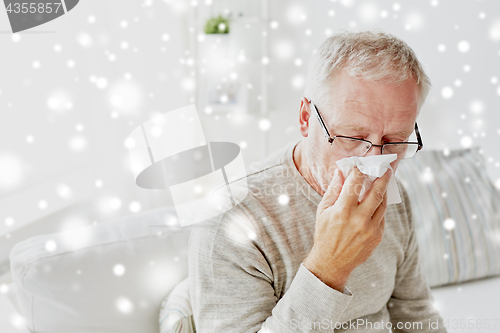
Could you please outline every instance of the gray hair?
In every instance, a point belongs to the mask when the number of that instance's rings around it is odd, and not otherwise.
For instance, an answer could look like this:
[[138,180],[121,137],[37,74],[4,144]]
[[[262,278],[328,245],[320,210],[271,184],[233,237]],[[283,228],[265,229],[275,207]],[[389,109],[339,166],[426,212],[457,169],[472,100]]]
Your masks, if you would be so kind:
[[309,99],[316,100],[318,104],[327,103],[329,91],[327,84],[333,72],[338,69],[345,70],[350,76],[363,78],[370,81],[380,81],[392,83],[401,83],[410,77],[414,78],[419,88],[419,111],[423,104],[431,87],[431,83],[422,66],[412,49],[402,40],[388,33],[376,31],[350,32],[344,31],[325,40],[312,57],[308,69],[304,95]]

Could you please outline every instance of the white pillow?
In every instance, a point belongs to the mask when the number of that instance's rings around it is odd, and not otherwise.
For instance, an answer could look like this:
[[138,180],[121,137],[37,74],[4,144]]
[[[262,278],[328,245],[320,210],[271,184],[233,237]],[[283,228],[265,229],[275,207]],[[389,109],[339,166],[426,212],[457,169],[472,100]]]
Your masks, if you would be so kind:
[[166,222],[175,220],[175,211],[170,206],[119,219],[115,222],[81,228],[66,232],[36,236],[17,243],[10,253],[11,271],[19,307],[31,332],[112,333],[159,333],[158,318],[161,302],[177,283],[187,276],[187,245],[190,229],[166,226]]
[[193,314],[190,302],[189,285],[188,277],[174,288],[170,294],[164,299],[161,305],[160,316],[160,333],[196,333]]

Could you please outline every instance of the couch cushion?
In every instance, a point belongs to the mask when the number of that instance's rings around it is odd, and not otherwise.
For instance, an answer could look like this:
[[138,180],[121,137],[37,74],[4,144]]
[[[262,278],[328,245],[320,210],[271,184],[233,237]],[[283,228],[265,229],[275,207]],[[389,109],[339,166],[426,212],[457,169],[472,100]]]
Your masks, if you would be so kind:
[[422,150],[411,159],[402,161],[399,165],[396,174],[408,192],[415,221],[421,259],[431,287],[457,283],[500,274],[500,194],[488,177],[484,159],[478,147],[469,149],[453,150],[446,155],[442,151]]
[[175,212],[170,206],[119,219],[113,222],[59,233],[36,236],[16,244],[10,253],[12,279],[16,285],[17,299],[28,327],[33,332],[110,333],[114,332],[159,333],[158,316],[162,300],[176,284],[187,276],[187,245],[190,229],[166,225],[175,220]]

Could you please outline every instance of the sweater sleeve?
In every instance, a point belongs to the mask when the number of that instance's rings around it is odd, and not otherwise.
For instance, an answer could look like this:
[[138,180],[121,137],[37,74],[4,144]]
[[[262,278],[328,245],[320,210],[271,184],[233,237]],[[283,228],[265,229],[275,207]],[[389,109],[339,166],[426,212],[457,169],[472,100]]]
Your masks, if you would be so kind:
[[189,273],[192,308],[197,332],[274,332],[310,332],[323,331],[338,321],[354,296],[346,287],[342,293],[326,285],[301,264],[289,288],[281,299],[276,296],[274,285],[275,280],[271,266],[267,259],[265,246],[260,234],[246,212],[237,207],[219,217],[193,227],[189,244]]
[[398,268],[395,281],[395,286],[391,297],[387,304],[391,320],[393,332],[424,332],[447,333],[443,320],[439,313],[433,306],[434,300],[425,275],[423,273],[419,256],[418,244],[415,229],[415,222],[412,213],[408,195],[403,186],[399,184],[402,194],[403,200],[407,214],[407,219],[409,226],[409,234],[408,243],[405,252],[404,260]]

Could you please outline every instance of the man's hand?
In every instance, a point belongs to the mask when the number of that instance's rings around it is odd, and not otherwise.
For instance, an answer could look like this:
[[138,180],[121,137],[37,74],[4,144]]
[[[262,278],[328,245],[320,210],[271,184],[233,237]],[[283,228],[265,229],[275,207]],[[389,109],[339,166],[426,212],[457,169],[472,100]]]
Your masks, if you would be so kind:
[[375,180],[371,188],[361,203],[358,202],[359,194],[365,177],[355,166],[345,181],[337,168],[328,188],[317,208],[316,225],[313,248],[304,262],[304,266],[326,284],[343,293],[344,286],[351,272],[358,266],[367,260],[381,241],[384,233],[387,198],[386,190],[392,173],[390,169],[381,177]]

